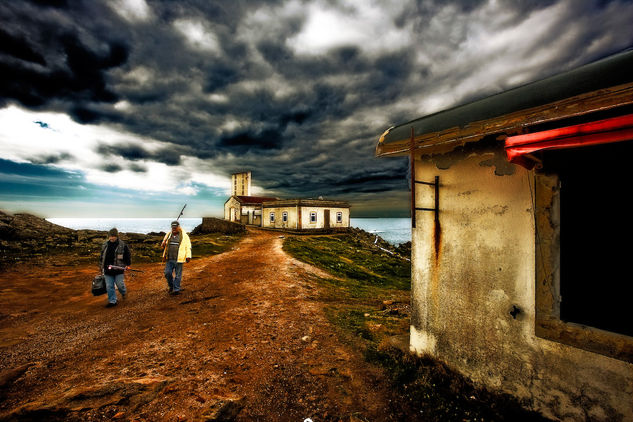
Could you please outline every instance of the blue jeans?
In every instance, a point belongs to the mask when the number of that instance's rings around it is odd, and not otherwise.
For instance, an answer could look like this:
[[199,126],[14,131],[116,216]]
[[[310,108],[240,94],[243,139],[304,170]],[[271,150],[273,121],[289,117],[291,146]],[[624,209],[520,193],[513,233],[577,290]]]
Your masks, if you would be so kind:
[[181,290],[181,282],[183,266],[183,263],[179,263],[175,260],[168,260],[166,263],[164,273],[168,286],[170,290],[176,292]]
[[105,275],[105,279],[108,298],[108,303],[117,303],[117,299],[115,287],[115,283],[119,291],[123,295],[127,295],[127,290],[124,281],[124,274],[119,274],[117,275]]

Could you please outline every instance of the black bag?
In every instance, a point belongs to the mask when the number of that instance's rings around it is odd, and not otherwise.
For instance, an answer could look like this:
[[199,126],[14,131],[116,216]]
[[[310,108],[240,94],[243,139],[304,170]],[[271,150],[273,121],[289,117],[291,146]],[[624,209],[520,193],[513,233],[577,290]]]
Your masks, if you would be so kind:
[[98,275],[94,277],[92,284],[92,294],[95,296],[99,296],[104,294],[107,292],[105,280],[105,276],[103,275]]

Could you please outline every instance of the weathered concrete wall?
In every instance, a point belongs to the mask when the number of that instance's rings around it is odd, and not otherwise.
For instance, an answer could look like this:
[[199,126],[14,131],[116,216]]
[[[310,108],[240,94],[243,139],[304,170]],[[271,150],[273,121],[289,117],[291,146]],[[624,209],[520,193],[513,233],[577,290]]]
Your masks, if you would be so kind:
[[234,197],[230,197],[227,201],[224,206],[224,219],[229,221],[233,221],[240,222],[240,214],[241,204]]
[[[325,228],[325,209],[331,210],[329,220],[331,229],[344,228],[349,227],[350,221],[350,215],[349,208],[320,207],[316,206],[293,206],[267,207],[263,209],[263,228],[285,228],[295,230],[316,230]],[[310,222],[310,212],[317,212],[317,222]],[[342,220],[340,223],[336,221],[337,212],[342,212]],[[283,212],[288,212],[288,221],[284,223],[282,218]],[[270,221],[270,213],[275,212],[275,220],[272,224]],[[300,225],[298,224],[300,219]]]
[[[264,208],[263,213],[263,227],[268,228],[283,228],[296,230],[298,228],[297,224],[298,220],[297,214],[298,208],[295,206],[290,206],[286,207],[282,207]],[[270,222],[270,213],[274,211],[275,218],[274,222]],[[283,214],[285,211],[287,214],[287,220],[285,223],[283,220]]]
[[260,226],[261,220],[261,206],[255,205],[242,205],[241,210],[241,220],[240,220],[242,224]]
[[[321,207],[301,207],[302,209],[301,213],[302,227],[304,229],[323,229],[325,226],[325,210],[330,209],[330,215],[329,220],[330,224],[330,228],[344,228],[349,227],[350,212],[349,208],[339,208],[329,207],[325,208]],[[336,223],[336,212],[342,212],[342,223]],[[316,212],[317,216],[316,222],[310,222],[310,212]]]
[[[559,420],[633,420],[633,364],[537,337],[535,331],[535,233],[530,181],[533,174],[521,167],[508,165],[498,151],[484,153],[444,156],[416,161],[416,180],[432,181],[435,175],[440,176],[440,227],[436,227],[433,212],[417,211],[417,226],[412,235],[412,293],[411,350],[419,354],[431,354],[482,385],[515,395],[529,407]],[[416,207],[433,207],[433,188],[417,184]],[[510,312],[514,306],[521,311],[514,318]]]

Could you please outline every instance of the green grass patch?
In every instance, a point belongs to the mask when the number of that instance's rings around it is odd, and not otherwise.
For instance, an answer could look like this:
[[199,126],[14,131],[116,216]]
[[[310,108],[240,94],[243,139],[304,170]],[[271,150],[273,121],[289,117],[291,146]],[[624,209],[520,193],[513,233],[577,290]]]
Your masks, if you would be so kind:
[[325,270],[336,276],[356,282],[356,283],[388,289],[410,290],[410,277],[411,269],[410,262],[399,256],[391,255],[377,248],[360,242],[350,235],[340,235],[336,236],[294,237],[287,238],[284,243],[284,250],[296,258]]
[[390,403],[394,420],[509,421],[545,421],[540,415],[524,410],[516,400],[510,396],[496,394],[477,388],[468,380],[444,365],[432,359],[413,356],[408,352],[410,277],[410,262],[376,248],[370,236],[361,237],[349,235],[286,237],[283,250],[296,258],[329,272],[334,278],[311,278],[318,286],[316,299],[324,303],[327,318],[337,329],[341,340],[355,348],[362,350],[367,361],[382,367],[391,379],[395,393]]
[[404,257],[384,252],[367,240],[351,234],[324,236],[299,236],[287,237],[284,242],[284,250],[294,257],[329,272],[334,278],[313,278],[319,286],[318,299],[326,304],[325,310],[328,318],[338,329],[345,341],[353,343],[357,347],[377,347],[385,338],[408,335],[409,326],[410,262]]
[[232,234],[228,235],[219,233],[210,233],[212,234],[196,235],[191,235],[190,237],[192,244],[192,257],[197,258],[220,254],[232,248],[237,242],[243,238],[244,234]]
[[[243,234],[237,234],[227,235],[220,233],[211,233],[202,235],[190,235],[190,239],[192,244],[192,258],[195,259],[219,254],[228,250],[242,238]],[[159,246],[162,241],[162,236],[145,237],[146,238],[130,242],[129,243],[133,256],[133,262],[160,262],[162,258],[163,249]]]

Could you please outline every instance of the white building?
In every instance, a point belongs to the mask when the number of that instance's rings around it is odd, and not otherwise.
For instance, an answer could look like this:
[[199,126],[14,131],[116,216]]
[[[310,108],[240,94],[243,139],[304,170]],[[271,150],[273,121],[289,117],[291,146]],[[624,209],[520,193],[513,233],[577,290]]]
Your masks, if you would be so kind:
[[281,229],[297,231],[328,231],[345,229],[350,227],[350,204],[344,201],[336,201],[320,199],[299,199],[281,200],[271,197],[250,196],[251,186],[251,172],[244,172],[232,174],[232,195],[224,204],[224,219],[232,222],[272,229]]
[[488,388],[512,394],[530,408],[558,420],[633,421],[633,329],[629,307],[633,292],[629,263],[633,228],[628,207],[622,201],[630,194],[630,158],[633,154],[633,50],[594,63],[518,88],[392,127],[383,134],[376,148],[376,156],[409,156],[412,170],[412,275],[410,345],[412,353],[432,356]]
[[333,230],[342,229],[346,229],[350,227],[350,204],[344,201],[334,201],[319,199],[291,199],[287,200],[265,201],[262,205],[262,212],[263,218],[262,227],[266,228],[283,229],[302,231]]
[[267,197],[243,196],[232,196],[225,202],[224,209],[224,219],[230,221],[248,225],[261,226],[262,220],[262,204],[267,201],[273,201],[278,198]]

